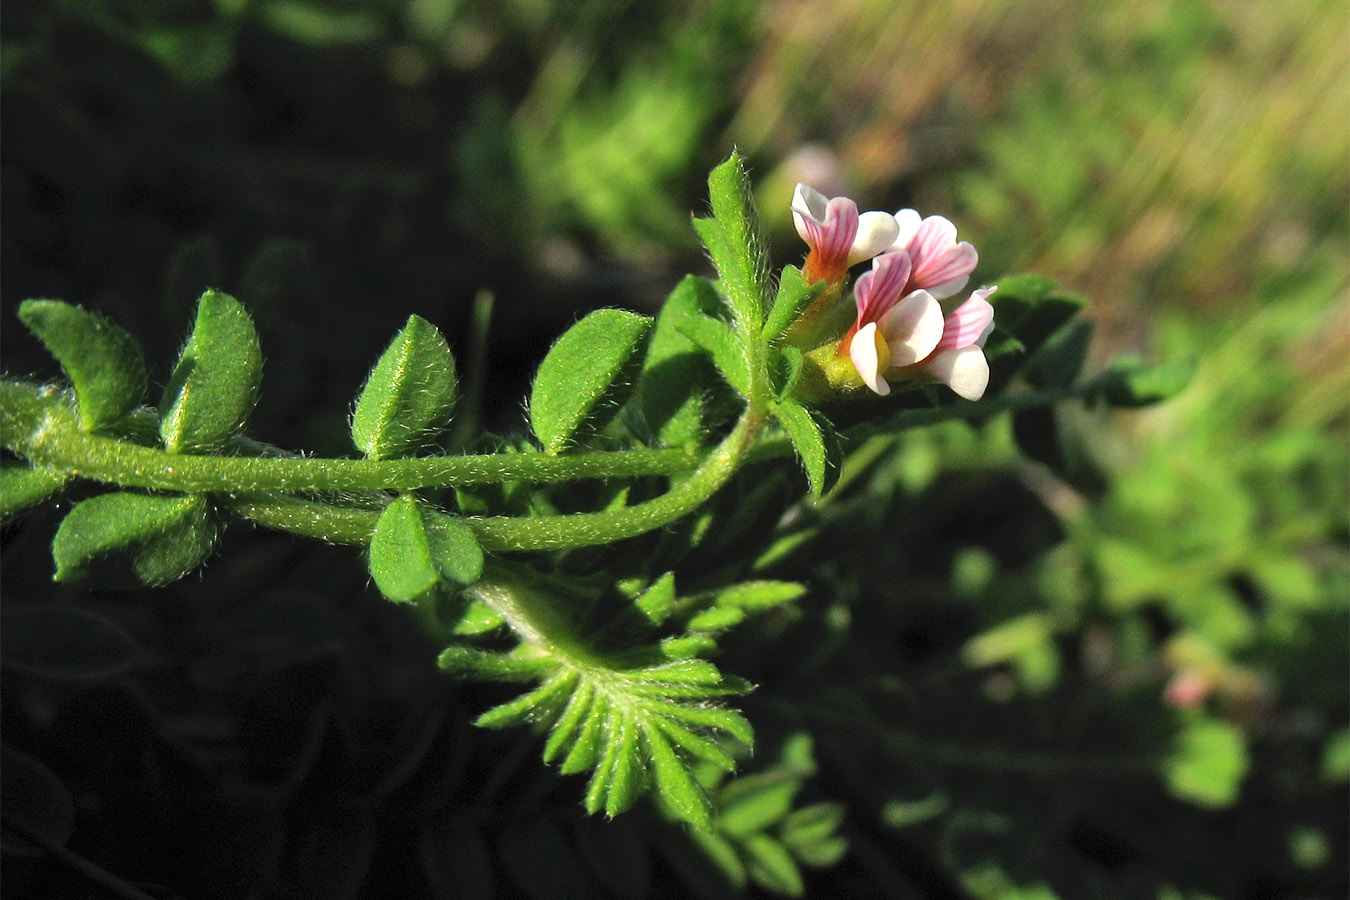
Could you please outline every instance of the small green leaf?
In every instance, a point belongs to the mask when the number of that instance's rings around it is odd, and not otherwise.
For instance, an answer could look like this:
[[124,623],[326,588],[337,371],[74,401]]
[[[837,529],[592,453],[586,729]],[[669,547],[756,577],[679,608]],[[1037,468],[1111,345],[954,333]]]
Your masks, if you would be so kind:
[[377,361],[356,402],[351,431],[355,446],[370,459],[387,459],[414,455],[424,449],[448,425],[457,396],[457,382],[454,359],[446,340],[433,325],[414,314]]
[[40,504],[59,491],[70,480],[70,476],[47,469],[33,466],[20,460],[6,459],[0,461],[0,522],[6,522],[31,508]]
[[689,833],[689,837],[698,849],[725,879],[737,890],[744,888],[747,880],[747,874],[739,853],[729,841],[710,831],[697,830]]
[[1245,739],[1240,729],[1229,723],[1212,720],[1201,720],[1190,723],[1180,735],[1176,746],[1165,762],[1165,774],[1169,789],[1173,795],[1203,807],[1216,808],[1229,806],[1236,802],[1250,763]]
[[805,889],[800,871],[783,845],[766,834],[753,834],[743,844],[747,857],[747,866],[751,879],[761,886],[773,892],[795,897],[803,895]]
[[551,730],[543,752],[543,759],[546,763],[552,762],[563,749],[569,746],[578,735],[578,731],[592,712],[592,704],[596,692],[593,684],[588,680],[583,682],[573,694]]
[[785,817],[779,831],[780,838],[792,849],[825,840],[834,835],[844,818],[845,807],[838,803],[818,803],[795,810]]
[[746,611],[735,607],[713,607],[698,614],[690,619],[687,626],[689,630],[696,632],[712,632],[724,630],[733,627],[743,621],[746,617]]
[[1098,378],[1095,394],[1114,407],[1135,408],[1163,402],[1177,395],[1188,386],[1194,376],[1196,365],[1195,358],[1185,357],[1150,366],[1137,358],[1127,357],[1118,360]]
[[370,571],[380,591],[393,602],[413,602],[444,580],[460,586],[474,583],[481,576],[484,562],[482,550],[473,531],[457,519],[431,510],[409,495],[403,495],[389,504],[378,519],[370,541]]
[[831,473],[837,473],[837,466],[831,466],[829,456],[826,434],[823,427],[813,414],[797,401],[785,398],[774,403],[772,407],[773,413],[789,437],[806,472],[809,488],[813,497],[820,497],[828,487],[831,480]]
[[793,266],[785,266],[781,273],[777,292],[765,323],[763,335],[765,340],[772,341],[782,334],[798,317],[801,313],[821,292],[825,285],[825,281],[819,281],[814,284],[807,284],[801,270]]
[[605,814],[611,818],[629,810],[641,795],[645,785],[643,759],[640,752],[641,729],[630,717],[624,716],[622,730],[605,800]]
[[743,396],[748,395],[750,382],[750,369],[741,340],[731,327],[717,319],[701,315],[691,315],[678,322],[678,329],[698,347],[708,353],[717,369],[736,392]]
[[600,410],[602,398],[619,392],[616,383],[630,359],[637,351],[652,322],[648,317],[617,309],[603,309],[591,313],[573,326],[556,342],[541,365],[532,389],[529,415],[534,432],[549,453],[560,453],[589,418],[597,427],[605,417]]
[[676,599],[676,591],[674,574],[668,571],[658,579],[633,602],[649,621],[658,624],[664,621],[669,616]]
[[717,826],[720,833],[735,837],[742,837],[764,830],[785,817],[791,810],[793,800],[803,785],[799,779],[774,772],[746,776],[730,783],[722,792],[718,800]]
[[547,657],[524,658],[512,655],[487,651],[460,645],[452,645],[444,650],[438,658],[438,664],[441,669],[453,674],[485,680],[510,682],[535,680],[547,671],[553,663]]
[[196,453],[216,451],[243,426],[256,401],[261,378],[262,360],[258,338],[252,322],[242,304],[223,292],[208,289],[199,300],[194,327],[166,386],[161,404],[161,435],[166,449],[174,453]]
[[756,612],[771,608],[797,599],[805,594],[807,590],[805,585],[793,582],[765,580],[740,583],[721,591],[716,595],[715,604],[719,606],[732,606],[742,608],[750,612]]
[[684,278],[669,295],[657,317],[635,391],[634,411],[642,429],[659,443],[669,446],[682,446],[699,442],[703,438],[709,399],[706,395],[718,382],[713,366],[681,329],[680,324],[689,318],[709,315],[718,309],[720,302],[712,282],[691,275]]
[[18,316],[59,362],[75,389],[80,427],[82,431],[94,431],[120,420],[143,402],[147,385],[146,369],[138,345],[129,333],[100,316],[73,305],[54,300],[27,300],[20,305]]
[[78,503],[62,521],[53,540],[52,551],[56,565],[55,580],[62,582],[95,577],[112,577],[127,562],[136,581],[154,586],[177,580],[200,564],[212,550],[216,537],[207,501],[199,495],[150,495],[117,491]]
[[652,762],[656,788],[669,810],[682,820],[702,831],[712,831],[712,821],[709,801],[703,789],[694,779],[660,731],[650,731],[644,735],[647,752]]
[[484,712],[473,723],[480,727],[493,729],[504,728],[535,721],[546,719],[556,707],[560,705],[564,696],[568,696],[576,684],[578,677],[576,673],[568,670],[559,670],[534,690]]
[[1068,324],[1051,334],[1021,369],[1022,376],[1032,385],[1045,389],[1068,387],[1077,378],[1087,356],[1093,330],[1092,322],[1078,321]]
[[764,298],[768,295],[767,263],[764,248],[765,244],[754,208],[749,181],[740,154],[735,153],[711,171],[708,181],[713,219],[695,220],[695,226],[703,240],[721,277],[721,287],[734,316],[743,331],[749,333],[763,321]]

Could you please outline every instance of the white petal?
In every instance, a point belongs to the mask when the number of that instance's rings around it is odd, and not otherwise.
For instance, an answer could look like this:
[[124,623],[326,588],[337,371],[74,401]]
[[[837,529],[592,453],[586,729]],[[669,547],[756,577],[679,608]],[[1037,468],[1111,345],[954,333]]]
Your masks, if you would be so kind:
[[860,262],[871,259],[892,246],[898,234],[898,225],[894,217],[887,213],[878,211],[871,211],[860,214],[858,231],[853,243],[847,262],[850,267]]
[[902,209],[893,215],[898,227],[898,233],[893,245],[897,249],[908,249],[919,228],[922,220],[918,212],[912,209]]
[[879,395],[886,396],[890,391],[890,386],[881,375],[889,361],[881,358],[886,351],[886,344],[881,339],[875,323],[868,323],[856,332],[850,343],[849,350],[851,360],[866,386]]
[[891,366],[905,366],[918,363],[930,355],[943,335],[945,324],[940,305],[929,292],[921,290],[910,293],[880,319],[879,326],[889,346]]
[[960,292],[970,279],[968,274],[944,283],[928,287],[929,292],[939,300],[948,298]]
[[986,390],[990,375],[988,364],[982,350],[976,347],[967,347],[962,349],[945,351],[935,356],[923,367],[936,379],[946,384],[961,397],[968,400],[979,400]]
[[795,188],[792,205],[792,211],[797,232],[804,242],[808,240],[803,216],[809,216],[818,222],[823,222],[827,210],[828,198],[813,188],[803,183],[798,183]]

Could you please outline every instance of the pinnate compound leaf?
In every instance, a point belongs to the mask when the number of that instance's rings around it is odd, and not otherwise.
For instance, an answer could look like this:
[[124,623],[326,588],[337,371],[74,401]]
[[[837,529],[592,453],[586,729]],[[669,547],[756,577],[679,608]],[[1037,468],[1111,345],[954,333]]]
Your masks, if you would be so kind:
[[484,563],[483,552],[473,531],[459,520],[426,507],[411,496],[404,495],[390,503],[380,515],[370,541],[370,572],[382,594],[394,602],[412,602],[444,581],[457,586],[471,585],[481,577]]
[[825,282],[820,280],[814,284],[807,283],[801,270],[794,266],[785,266],[781,273],[777,291],[764,326],[763,338],[770,341],[777,338],[789,327],[824,288]]
[[198,566],[213,549],[216,537],[208,502],[200,495],[149,495],[125,491],[105,494],[78,503],[62,521],[53,540],[52,551],[56,565],[55,580],[63,582],[91,578],[115,578],[128,565],[135,581],[152,586],[173,582]]
[[650,318],[622,310],[602,309],[589,314],[563,334],[548,353],[540,367],[532,388],[529,413],[532,428],[547,452],[556,454],[562,451],[588,419],[600,425],[602,401],[617,394],[623,388],[617,382],[632,357],[638,350],[652,323]]
[[1138,358],[1128,357],[1116,361],[1098,380],[1094,394],[1112,406],[1127,408],[1144,407],[1165,401],[1177,395],[1188,386],[1195,374],[1196,360],[1191,356],[1149,366]]
[[0,522],[7,522],[29,509],[40,504],[58,492],[70,480],[70,476],[47,469],[33,466],[20,460],[6,459],[0,461]]
[[254,325],[242,304],[224,292],[208,290],[199,299],[194,327],[166,386],[161,404],[160,432],[166,449],[174,453],[203,453],[217,450],[242,427],[256,402],[262,371],[261,350]]
[[764,249],[765,245],[751,195],[750,183],[741,156],[734,152],[728,159],[713,169],[709,176],[708,185],[713,214],[713,219],[695,219],[695,227],[705,244],[721,278],[720,286],[735,320],[744,332],[762,323],[764,300],[768,293],[767,263]]
[[559,760],[563,775],[593,770],[583,803],[589,812],[615,816],[631,807],[653,784],[674,815],[702,830],[710,826],[710,805],[691,769],[696,760],[726,771],[734,768],[734,758],[716,734],[748,746],[754,737],[748,722],[737,711],[714,705],[719,697],[749,690],[743,682],[723,676],[711,662],[689,659],[627,669],[610,669],[599,666],[574,667],[554,660],[555,669],[534,690],[484,713],[476,722],[488,728],[530,723],[547,723],[549,730],[543,753],[546,762]]
[[837,472],[838,466],[831,464],[830,443],[825,428],[812,412],[795,400],[784,398],[773,403],[773,414],[789,437],[806,472],[809,488],[813,497],[820,497],[832,481],[831,474]]
[[147,386],[146,368],[137,343],[129,333],[100,316],[73,305],[55,300],[26,300],[19,308],[18,316],[58,361],[74,387],[80,428],[86,432],[101,429],[123,418],[143,402]]
[[357,400],[351,428],[354,445],[367,457],[373,459],[399,458],[419,453],[448,425],[457,397],[458,385],[453,355],[445,339],[435,327],[423,318],[413,315],[379,358]]

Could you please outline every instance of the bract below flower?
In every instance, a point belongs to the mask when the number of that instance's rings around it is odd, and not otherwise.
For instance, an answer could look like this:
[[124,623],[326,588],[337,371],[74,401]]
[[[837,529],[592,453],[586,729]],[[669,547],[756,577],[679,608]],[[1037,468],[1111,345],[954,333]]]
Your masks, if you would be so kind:
[[897,237],[899,226],[894,217],[884,212],[872,211],[860,214],[854,201],[845,197],[828,198],[808,185],[798,184],[794,193],[792,210],[797,233],[811,248],[804,266],[804,274],[808,283],[823,280],[832,283],[842,282],[849,267],[873,257],[891,245]]
[[899,231],[891,249],[908,251],[912,261],[911,288],[926,289],[939,299],[944,299],[957,293],[964,287],[978,261],[978,254],[970,242],[956,242],[957,229],[953,223],[941,216],[922,218],[914,209],[903,209],[893,215]]
[[911,268],[908,254],[899,252],[884,254],[875,258],[871,270],[859,277],[855,289],[857,316],[854,325],[841,343],[865,385],[879,395],[887,395],[891,388],[884,376],[888,370],[915,364],[929,356],[938,345],[944,333],[944,322],[939,304],[928,291],[918,290],[900,299],[909,277]]

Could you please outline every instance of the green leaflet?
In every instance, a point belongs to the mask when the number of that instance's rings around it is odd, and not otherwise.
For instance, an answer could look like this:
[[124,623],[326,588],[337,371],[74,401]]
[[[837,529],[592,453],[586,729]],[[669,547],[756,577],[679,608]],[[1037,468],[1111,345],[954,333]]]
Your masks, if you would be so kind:
[[[680,819],[689,823],[701,831],[710,831],[712,827],[711,808],[706,793],[693,777],[667,741],[661,730],[644,733],[646,750],[651,760],[657,788],[667,808]],[[725,754],[716,756],[720,766]],[[683,745],[685,750],[691,750],[691,746]]]
[[96,314],[57,300],[26,300],[20,306],[18,316],[57,360],[74,387],[81,431],[96,431],[120,420],[143,402],[147,385],[146,368],[137,343],[126,331]]
[[[532,388],[529,409],[531,426],[547,452],[557,454],[566,447],[588,419],[597,427],[606,417],[600,414],[601,400],[618,393],[622,386],[616,384],[630,359],[637,351],[653,320],[647,317],[618,309],[603,309],[591,313],[573,326],[554,344],[541,365]],[[617,411],[616,401],[609,413]]]
[[709,399],[705,396],[716,383],[716,374],[699,347],[683,332],[681,325],[691,318],[710,315],[719,307],[720,301],[712,282],[691,275],[684,278],[669,295],[657,317],[635,391],[633,407],[643,432],[665,446],[681,446],[696,443],[703,439]]
[[1186,357],[1149,366],[1136,357],[1125,357],[1115,361],[1109,369],[1099,377],[1094,395],[1115,407],[1135,408],[1160,403],[1177,395],[1189,385],[1195,373],[1196,361],[1193,357]]
[[53,540],[52,553],[56,565],[55,580],[63,582],[93,577],[115,576],[128,566],[134,581],[155,586],[176,580],[198,566],[213,549],[216,537],[208,503],[199,495],[148,495],[125,491],[105,494],[78,503],[62,521]]
[[71,479],[68,475],[39,467],[32,466],[20,460],[6,459],[0,461],[0,522],[5,522],[46,500],[61,489]]
[[820,281],[810,285],[806,283],[802,272],[799,268],[790,265],[783,268],[780,277],[777,291],[764,326],[763,337],[766,341],[772,341],[779,337],[789,327],[824,288],[826,282]]
[[680,320],[677,324],[679,331],[697,346],[709,354],[714,364],[730,386],[741,396],[748,396],[750,388],[751,373],[743,341],[732,328],[720,320],[704,315],[690,315]]
[[257,335],[249,315],[236,299],[219,291],[207,290],[199,300],[194,327],[166,386],[161,404],[160,432],[166,449],[175,453],[199,453],[216,451],[243,426],[256,401],[261,378],[262,357]]
[[772,403],[773,414],[789,437],[806,473],[812,497],[820,497],[832,481],[832,474],[837,474],[838,467],[831,463],[825,428],[807,408],[798,402],[789,398],[784,398]]
[[380,515],[370,541],[370,572],[380,591],[393,602],[412,602],[444,581],[460,586],[471,584],[481,578],[484,562],[483,552],[472,530],[455,518],[432,510],[407,494],[390,503]]
[[763,319],[764,298],[768,295],[767,263],[764,248],[765,244],[753,205],[749,180],[744,169],[743,158],[734,152],[728,159],[713,169],[709,176],[708,185],[713,214],[713,219],[696,219],[694,223],[721,277],[720,286],[739,329],[746,334],[756,334]]
[[454,359],[446,340],[432,324],[414,314],[378,360],[357,400],[351,430],[355,447],[372,460],[412,456],[421,451],[448,425],[457,397],[457,382]]
[[1021,375],[1028,383],[1041,388],[1060,388],[1070,386],[1076,379],[1086,359],[1093,330],[1092,322],[1073,321],[1052,332],[1021,368]]
[[773,892],[795,897],[802,896],[804,892],[804,885],[800,871],[789,852],[780,842],[765,834],[754,834],[745,840],[743,846],[746,853],[747,869],[751,878],[760,885]]
[[722,790],[719,796],[717,828],[724,835],[743,838],[755,832],[762,831],[784,818],[791,810],[793,800],[802,787],[802,781],[783,770],[778,769],[763,773],[745,776],[736,780]]

